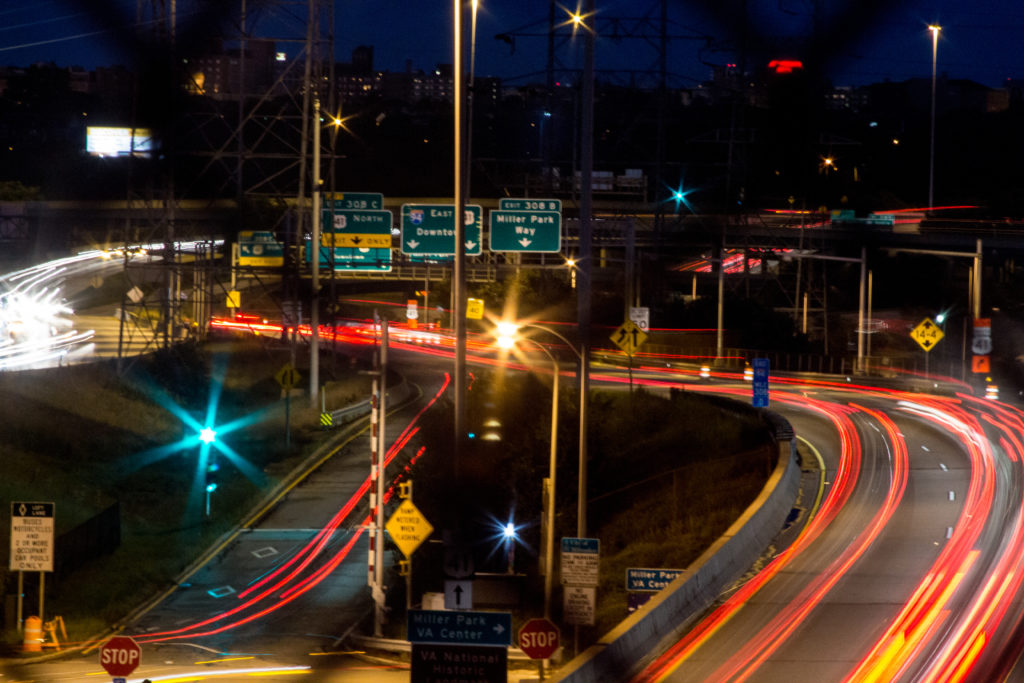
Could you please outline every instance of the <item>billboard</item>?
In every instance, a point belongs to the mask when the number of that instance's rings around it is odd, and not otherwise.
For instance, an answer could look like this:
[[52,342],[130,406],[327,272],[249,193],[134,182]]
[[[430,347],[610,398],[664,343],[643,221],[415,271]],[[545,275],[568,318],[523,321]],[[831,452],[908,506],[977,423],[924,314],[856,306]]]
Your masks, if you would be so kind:
[[89,126],[87,129],[86,150],[88,154],[101,157],[118,157],[131,156],[134,152],[134,156],[150,157],[156,146],[151,130],[144,128]]

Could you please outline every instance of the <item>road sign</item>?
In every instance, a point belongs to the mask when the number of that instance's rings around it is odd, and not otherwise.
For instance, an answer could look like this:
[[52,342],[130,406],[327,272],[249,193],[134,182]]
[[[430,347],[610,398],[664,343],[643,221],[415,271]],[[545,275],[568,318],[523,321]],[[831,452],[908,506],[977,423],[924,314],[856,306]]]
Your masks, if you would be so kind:
[[630,307],[629,312],[629,318],[642,332],[647,333],[650,328],[650,311],[649,307]]
[[[332,250],[325,246],[321,246],[319,258],[320,268],[329,268],[333,265],[333,271],[363,271],[390,272],[392,268],[392,249],[367,247],[363,248],[337,247]],[[312,263],[312,253],[310,240],[304,240],[305,263]]]
[[10,571],[41,571],[52,572],[54,561],[54,538],[55,506],[54,502],[11,502]]
[[424,540],[428,538],[433,531],[433,527],[416,507],[410,499],[405,499],[387,522],[385,526],[392,539],[406,557],[410,557]]
[[471,577],[475,571],[473,554],[470,548],[466,546],[447,546],[444,551],[443,564],[443,568],[446,575],[458,579]]
[[567,585],[563,587],[563,616],[566,623],[577,625],[594,625],[596,608],[596,587],[590,586]]
[[469,580],[445,580],[445,592],[444,605],[446,610],[467,610],[472,609],[473,603],[473,582]]
[[[403,204],[401,208],[401,250],[404,255],[455,255],[455,208],[453,204]],[[478,205],[465,205],[464,224],[465,254],[470,255],[479,255],[482,251],[481,241],[483,208]]]
[[756,358],[752,360],[753,375],[752,380],[752,403],[753,407],[768,407],[769,403],[769,388],[770,360],[767,358]]
[[335,209],[345,210],[350,209],[361,210],[366,209],[375,210],[379,210],[383,209],[383,194],[379,193],[355,192],[343,192],[345,193],[324,194],[324,206],[329,208],[332,204]]
[[611,336],[611,340],[624,352],[630,356],[634,355],[637,350],[646,340],[648,336],[636,323],[631,320],[626,320]]
[[411,643],[423,642],[474,645],[496,645],[509,646],[511,641],[511,614],[507,612],[441,611],[436,610],[408,610],[408,637]]
[[545,618],[535,618],[526,622],[519,631],[517,640],[520,649],[531,659],[549,659],[559,647],[560,633],[556,625]]
[[129,676],[141,662],[141,650],[139,646],[132,638],[125,636],[114,636],[100,647],[99,651],[100,665],[112,676]]
[[485,304],[483,299],[468,298],[467,300],[466,315],[467,319],[474,319],[479,320],[483,318]]
[[272,231],[240,231],[238,235],[239,252],[238,259],[238,266],[267,267],[279,267],[284,265],[284,245],[276,240]]
[[561,579],[563,584],[594,586],[598,585],[599,571],[599,539],[564,537],[561,540]]
[[506,211],[548,211],[561,213],[562,209],[562,201],[558,199],[511,198],[499,198],[499,210]]
[[973,320],[972,353],[978,355],[987,355],[991,353],[992,349],[991,324],[991,319],[987,318],[979,318]]
[[660,591],[686,570],[680,569],[642,568],[626,568],[625,585],[627,591],[654,592]]
[[511,211],[500,210],[489,212],[489,246],[491,251],[507,252],[555,253],[561,251],[561,214],[553,211]]
[[391,211],[378,210],[324,209],[322,213],[322,223],[321,246],[340,248],[381,248],[390,249],[392,245],[392,235],[393,215]]
[[285,363],[281,368],[274,376],[275,379],[284,390],[289,390],[298,384],[301,378],[300,373],[289,363]]
[[505,683],[508,679],[507,648],[416,643],[412,645],[409,683],[448,683],[456,680],[462,683]]
[[929,318],[925,318],[922,322],[917,325],[912,331],[910,335],[926,352],[930,351],[944,336],[944,332]]

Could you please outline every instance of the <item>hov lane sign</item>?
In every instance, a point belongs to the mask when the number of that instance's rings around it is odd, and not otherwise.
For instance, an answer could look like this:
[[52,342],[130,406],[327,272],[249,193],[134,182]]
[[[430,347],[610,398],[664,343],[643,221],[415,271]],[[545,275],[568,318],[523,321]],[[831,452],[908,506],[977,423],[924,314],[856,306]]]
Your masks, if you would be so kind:
[[52,572],[54,561],[54,540],[55,506],[54,502],[11,502],[11,513],[10,571],[41,571]]

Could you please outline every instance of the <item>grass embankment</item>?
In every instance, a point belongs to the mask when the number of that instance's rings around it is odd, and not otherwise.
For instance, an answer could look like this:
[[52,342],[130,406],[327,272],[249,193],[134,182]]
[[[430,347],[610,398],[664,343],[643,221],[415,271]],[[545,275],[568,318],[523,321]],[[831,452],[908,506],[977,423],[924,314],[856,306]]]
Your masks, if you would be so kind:
[[[771,432],[758,411],[739,403],[700,394],[674,391],[665,396],[637,389],[633,391],[593,392],[589,411],[589,500],[587,535],[601,540],[601,574],[595,627],[581,628],[581,646],[585,647],[628,615],[624,573],[627,567],[685,568],[731,525],[762,489],[776,461]],[[416,472],[416,504],[436,528],[461,527],[466,536],[477,539],[477,571],[506,572],[508,556],[500,547],[498,524],[513,519],[521,530],[514,560],[516,571],[526,574],[524,599],[515,619],[534,617],[542,612],[543,586],[537,563],[543,553],[541,533],[541,481],[548,473],[550,430],[550,389],[532,376],[506,376],[484,373],[473,380],[469,405],[469,427],[478,435],[460,464],[459,481],[443,466]],[[555,538],[576,536],[576,504],[578,480],[578,396],[570,390],[562,394],[559,423]],[[440,548],[424,545],[417,551],[414,596],[437,590],[443,576],[429,568],[441,566]],[[448,454],[449,432],[427,435],[428,452]],[[556,584],[552,615],[561,622],[561,596]],[[483,440],[490,431],[499,434],[501,440]]]
[[[289,358],[289,352],[254,340],[217,342],[200,347],[184,347],[130,362],[119,376],[111,362],[47,370],[0,373],[0,448],[3,465],[0,501],[54,501],[58,536],[119,500],[122,544],[111,553],[62,574],[46,576],[46,616],[62,615],[71,640],[86,638],[119,619],[139,603],[166,586],[213,540],[237,523],[242,515],[316,446],[325,433],[318,430],[317,413],[304,398],[291,399],[291,444],[285,448],[284,400],[274,376]],[[251,466],[246,473],[221,454],[220,486],[213,495],[211,517],[205,517],[196,435],[185,414],[203,423],[209,403],[216,402],[216,426],[242,419],[244,427],[217,435]],[[321,360],[330,410],[368,395],[368,379],[349,370],[349,358],[339,359],[342,370],[332,376],[332,359]],[[15,576],[0,567],[8,608],[4,623],[4,642],[18,642],[11,611],[15,590]],[[37,575],[25,574],[25,616],[37,613]],[[9,547],[9,523],[0,525],[0,546]]]

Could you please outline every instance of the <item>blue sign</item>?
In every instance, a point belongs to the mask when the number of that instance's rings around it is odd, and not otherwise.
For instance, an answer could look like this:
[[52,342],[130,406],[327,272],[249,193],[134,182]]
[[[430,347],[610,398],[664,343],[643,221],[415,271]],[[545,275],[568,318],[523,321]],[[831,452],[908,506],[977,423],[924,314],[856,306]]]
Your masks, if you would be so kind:
[[507,646],[511,644],[511,614],[506,612],[442,611],[434,610],[409,610],[408,615],[408,641],[415,643],[432,643],[472,645],[492,645]]
[[752,403],[753,407],[768,407],[769,403],[769,381],[770,361],[766,358],[756,358],[752,360],[753,374],[753,399]]
[[589,538],[563,537],[561,540],[561,551],[564,553],[580,553],[599,554],[599,539]]
[[631,591],[656,592],[661,590],[685,571],[681,569],[639,568],[627,568],[626,573],[626,590]]

